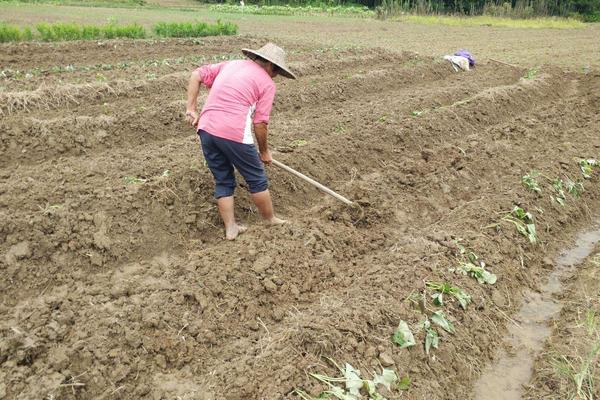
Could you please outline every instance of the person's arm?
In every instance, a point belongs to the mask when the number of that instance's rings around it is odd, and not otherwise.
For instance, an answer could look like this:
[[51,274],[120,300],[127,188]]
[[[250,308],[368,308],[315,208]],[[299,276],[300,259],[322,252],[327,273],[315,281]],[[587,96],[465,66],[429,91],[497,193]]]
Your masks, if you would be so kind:
[[268,147],[268,139],[267,141],[268,133],[268,125],[265,123],[254,123],[254,131],[256,138],[258,146],[260,158],[265,164],[270,165],[272,161],[272,156],[270,151]]
[[194,127],[198,125],[199,115],[197,111],[197,99],[201,84],[203,84],[209,89],[211,88],[217,76],[223,67],[228,62],[220,62],[222,63],[204,65],[194,70],[191,75],[188,85],[187,95],[186,120]]
[[198,123],[199,115],[197,111],[197,98],[199,93],[201,82],[201,77],[199,72],[200,71],[196,70],[192,72],[188,85],[187,94],[186,121],[193,127],[196,127]]
[[254,115],[253,125],[261,160],[268,165],[272,163],[272,157],[268,145],[267,137],[268,135],[268,124],[276,90],[275,85],[271,80],[271,84],[267,86],[261,95],[257,103]]

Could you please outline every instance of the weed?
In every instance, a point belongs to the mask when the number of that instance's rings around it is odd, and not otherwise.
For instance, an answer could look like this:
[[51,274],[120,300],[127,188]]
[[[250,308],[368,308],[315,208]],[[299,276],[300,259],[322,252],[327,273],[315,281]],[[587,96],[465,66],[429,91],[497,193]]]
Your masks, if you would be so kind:
[[341,135],[346,133],[346,129],[342,124],[338,124],[334,129],[334,133],[337,135]]
[[538,171],[532,170],[532,171],[522,177],[521,181],[524,187],[528,189],[537,193],[541,193],[542,191],[537,181],[537,179],[540,175]]
[[533,68],[529,69],[528,69],[524,77],[523,78],[527,80],[529,80],[533,79],[537,76],[538,72],[537,69]]
[[414,346],[416,342],[412,333],[408,325],[405,321],[401,320],[392,338],[392,341],[401,348],[406,348]]
[[434,304],[440,306],[444,305],[443,299],[443,295],[446,294],[450,295],[456,298],[463,309],[466,309],[468,304],[471,302],[471,297],[465,292],[461,289],[457,287],[453,286],[449,283],[445,282],[431,282],[426,282],[426,287],[433,291],[432,297]]
[[125,176],[123,179],[125,183],[125,184],[129,185],[134,184],[142,184],[147,182],[147,179],[137,177],[133,176]]
[[306,146],[308,143],[308,141],[304,139],[299,139],[292,141],[290,144],[290,146],[294,148]]
[[409,376],[404,376],[406,377],[401,378],[399,382],[398,381],[397,389],[400,390],[405,391],[403,390],[408,390],[411,384],[411,380]]

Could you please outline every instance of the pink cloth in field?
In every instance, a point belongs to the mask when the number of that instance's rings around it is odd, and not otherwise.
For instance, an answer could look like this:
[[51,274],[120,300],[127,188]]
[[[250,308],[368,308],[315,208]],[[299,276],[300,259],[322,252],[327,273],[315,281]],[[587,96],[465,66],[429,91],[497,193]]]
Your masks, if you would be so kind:
[[252,128],[252,123],[268,123],[276,90],[275,84],[270,76],[260,65],[250,60],[236,60],[215,64],[205,65],[198,68],[201,82],[210,90],[201,112],[198,127],[212,135],[231,140],[236,142],[250,144],[254,143]]

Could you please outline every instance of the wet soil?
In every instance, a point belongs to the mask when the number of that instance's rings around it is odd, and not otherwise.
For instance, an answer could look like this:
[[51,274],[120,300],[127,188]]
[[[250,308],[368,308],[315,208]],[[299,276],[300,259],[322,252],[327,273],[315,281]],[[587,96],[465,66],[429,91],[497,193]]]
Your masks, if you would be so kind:
[[[542,67],[533,79],[521,79],[526,70],[485,62],[469,73],[458,73],[437,59],[384,49],[328,48],[285,41],[292,67],[301,78],[296,81],[279,80],[270,140],[277,158],[362,205],[360,215],[279,169],[268,169],[276,210],[291,223],[273,229],[262,226],[241,180],[235,210],[250,229],[233,243],[225,243],[212,194],[212,179],[203,162],[195,133],[182,122],[188,70],[157,69],[154,79],[130,78],[125,71],[109,71],[102,82],[71,82],[67,71],[51,82],[13,88],[1,93],[0,150],[0,275],[0,393],[7,398],[136,398],[273,399],[290,398],[298,386],[315,395],[322,389],[307,372],[333,373],[324,356],[365,369],[378,369],[382,360],[413,381],[407,393],[394,391],[388,398],[441,399],[470,398],[472,385],[494,355],[508,323],[506,317],[519,310],[525,289],[539,286],[547,272],[543,259],[557,253],[563,244],[599,205],[598,172],[584,182],[586,190],[579,199],[567,194],[565,207],[552,200],[550,186],[540,196],[521,187],[521,177],[534,168],[549,176],[583,180],[576,160],[595,157],[600,152],[599,73],[573,74],[551,66]],[[424,280],[447,280],[465,289],[474,300],[466,312],[452,302],[446,308],[457,334],[441,334],[440,348],[428,356],[421,345],[400,350],[389,339],[401,318],[415,328],[425,316],[407,300],[424,291]],[[155,42],[152,54],[173,58],[197,55],[216,57],[236,53],[240,38],[224,38],[191,46],[179,41]],[[499,278],[495,286],[481,285],[471,278],[448,271],[462,259],[456,241],[475,252]],[[508,224],[488,229],[517,203],[535,214],[540,243],[534,247]],[[105,54],[74,45],[85,65],[104,62]],[[25,60],[30,49],[13,48],[11,57],[21,70],[35,68]],[[48,64],[66,62],[49,49],[43,49]],[[117,42],[139,57],[137,43]],[[414,328],[418,343],[423,343],[423,333]]]

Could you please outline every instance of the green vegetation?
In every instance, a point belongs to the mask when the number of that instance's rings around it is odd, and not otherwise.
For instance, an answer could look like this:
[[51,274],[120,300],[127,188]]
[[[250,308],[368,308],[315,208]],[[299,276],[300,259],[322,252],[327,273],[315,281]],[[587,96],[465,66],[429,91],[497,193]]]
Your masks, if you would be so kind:
[[2,23],[0,23],[0,43],[9,42],[32,40],[32,33],[30,28],[21,29],[18,27],[13,26]]
[[538,171],[533,170],[527,174],[523,176],[521,181],[524,187],[528,189],[537,193],[541,193],[542,191],[537,181],[537,179],[540,175]]
[[201,37],[208,36],[231,35],[237,34],[238,28],[235,24],[228,22],[222,22],[219,20],[214,24],[209,24],[204,22],[190,23],[170,23],[162,22],[154,26],[153,30],[156,35],[160,37]]
[[374,12],[367,7],[362,6],[346,6],[342,5],[334,6],[329,6],[325,5],[319,6],[313,6],[309,5],[303,6],[275,5],[266,5],[262,6],[256,5],[248,5],[242,6],[230,4],[219,4],[210,6],[210,11],[225,13],[245,14],[268,15],[301,16],[327,15],[332,16],[361,17],[370,17],[374,16]]
[[[36,25],[37,35],[34,35],[29,27],[22,28],[0,23],[0,42],[7,42],[26,41],[35,39],[49,42],[75,40],[90,40],[124,38],[138,39],[147,37],[146,29],[140,24],[120,25],[112,23],[105,25],[83,25],[76,23],[64,23],[60,22],[55,24],[41,23]],[[154,26],[153,31],[158,37],[195,37],[225,35],[233,35],[237,33],[238,27],[234,23],[217,21],[214,25],[202,22],[192,23],[169,23],[161,22]]]
[[332,377],[321,374],[310,373],[310,376],[327,386],[327,390],[323,391],[315,398],[299,388],[293,392],[304,400],[309,400],[328,399],[335,398],[343,400],[349,400],[361,398],[361,391],[368,394],[367,398],[371,400],[383,400],[385,399],[379,392],[378,386],[384,386],[389,392],[393,388],[398,380],[396,373],[390,369],[383,368],[381,374],[373,373],[373,379],[365,379],[360,376],[361,372],[348,363],[346,363],[344,368],[340,368],[332,359],[328,359],[338,369],[342,376],[340,377]]
[[138,24],[126,25],[120,25],[110,24],[102,26],[86,25],[82,25],[75,23],[57,23],[51,24],[45,23],[41,23],[35,26],[42,41],[84,40],[123,38],[142,38],[146,37],[146,32],[144,27]]
[[461,288],[453,286],[449,283],[445,282],[437,282],[429,281],[425,283],[427,288],[433,291],[432,296],[434,304],[440,306],[444,306],[443,295],[445,294],[450,295],[456,298],[462,308],[466,309],[468,304],[471,302],[471,297],[465,292]]
[[468,26],[484,26],[510,28],[525,28],[540,29],[544,28],[565,29],[581,28],[586,25],[581,21],[573,18],[560,18],[544,17],[528,19],[522,19],[506,18],[491,16],[455,16],[433,15],[404,15],[396,18],[402,21],[428,25],[441,25],[465,27]]
[[401,348],[406,348],[414,346],[416,342],[412,333],[408,325],[405,321],[401,320],[392,338],[392,342],[399,346]]

